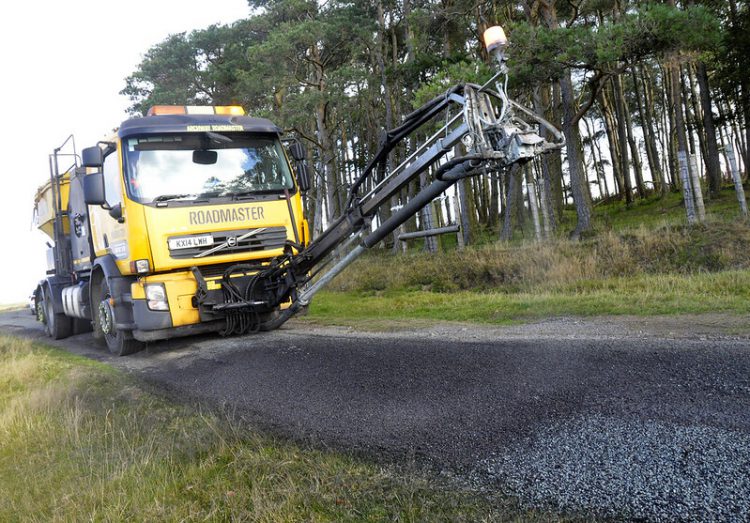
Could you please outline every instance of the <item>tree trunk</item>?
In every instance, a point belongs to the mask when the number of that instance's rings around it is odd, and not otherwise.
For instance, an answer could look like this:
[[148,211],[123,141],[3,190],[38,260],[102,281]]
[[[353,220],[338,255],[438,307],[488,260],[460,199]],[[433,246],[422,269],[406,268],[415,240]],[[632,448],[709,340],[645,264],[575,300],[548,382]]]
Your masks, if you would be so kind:
[[[421,226],[422,230],[429,230],[434,228],[432,213],[433,209],[431,204],[428,204],[420,210],[421,216]],[[425,250],[431,253],[435,253],[438,251],[436,238],[433,236],[427,236],[425,239]],[[422,172],[420,175],[420,185],[422,189],[428,185],[426,172]]]
[[470,198],[467,194],[466,182],[466,178],[462,178],[457,183],[460,204],[459,208],[459,212],[462,237],[462,247],[470,245],[472,240],[469,202]]
[[503,214],[504,219],[503,226],[500,236],[500,241],[509,241],[512,237],[513,221],[513,217],[515,213],[514,206],[515,208],[516,193],[519,187],[518,178],[518,172],[519,168],[518,164],[513,164],[508,175],[508,188],[506,192],[506,199]]
[[721,189],[721,174],[720,163],[715,124],[714,122],[708,76],[705,64],[701,61],[698,61],[696,69],[696,73],[700,91],[700,99],[703,115],[703,126],[705,134],[706,147],[707,153],[705,159],[707,177],[709,184],[709,189],[711,197],[718,197]]
[[575,119],[576,111],[574,94],[570,70],[565,70],[559,82],[563,112],[563,130],[566,140],[566,149],[568,157],[571,191],[576,209],[577,219],[577,225],[570,235],[572,239],[580,239],[582,235],[591,229],[591,210],[590,203],[587,199],[584,185],[585,181],[582,172],[578,144],[578,134]]
[[616,138],[616,129],[615,119],[612,108],[605,89],[601,89],[599,98],[603,116],[603,121],[608,141],[611,163],[616,192],[621,200],[627,193],[621,165],[619,161],[620,156],[618,151],[619,147]]
[[542,181],[538,183],[539,191],[540,208],[543,228],[544,238],[549,239],[552,233],[552,225],[551,206],[548,206],[545,202],[548,198],[547,190],[545,186],[545,182],[542,170],[537,167],[541,164],[533,161],[536,179]]
[[[559,180],[557,184],[558,193],[557,196],[553,195],[553,185],[554,185],[551,166],[553,162],[552,156],[556,156],[558,165],[560,156],[559,151],[554,151],[553,153],[542,155],[540,159],[542,174],[542,189],[543,187],[542,207],[547,210],[549,228],[552,232],[557,229],[556,216],[560,216],[562,209],[562,199]],[[533,100],[535,110],[537,114],[544,115],[552,120],[547,113],[544,101],[546,95],[547,102],[549,102],[549,89],[545,87],[534,89]],[[540,128],[541,137],[547,137],[548,134],[545,128]],[[555,207],[555,201],[560,203],[559,215]]]
[[[662,95],[664,105],[667,109],[667,117],[669,124],[669,131],[666,136],[668,147],[668,157],[669,167],[668,172],[670,173],[671,183],[674,187],[679,187],[682,183],[680,176],[680,166],[677,154],[679,147],[676,128],[676,124],[674,96],[672,87],[673,81],[672,67],[663,67],[663,76],[666,87],[663,91]],[[675,83],[677,96],[679,96],[679,87]],[[687,143],[685,138],[684,150],[686,155],[687,147]],[[681,125],[683,137],[685,135],[684,126]],[[681,107],[679,102],[676,107]]]
[[541,225],[540,221],[536,187],[533,170],[531,168],[531,164],[527,164],[525,168],[525,172],[527,188],[527,194],[529,202],[529,206],[533,222],[536,240],[541,242],[542,236]]
[[734,149],[731,143],[731,139],[727,139],[727,152],[732,179],[734,183],[736,194],[739,204],[741,213],[744,217],[748,217],[748,209],[745,195]]
[[459,200],[460,200],[460,186],[461,180],[455,185],[454,202],[454,213],[456,217],[456,221],[459,222],[460,220],[460,229],[457,235],[457,246],[459,250],[463,250],[465,243],[465,226],[463,218],[463,214],[461,211]]
[[496,230],[499,220],[499,180],[497,174],[494,172],[488,175],[490,186],[490,200],[488,221],[489,229]]
[[698,220],[701,222],[705,221],[706,216],[701,184],[697,162],[697,158],[695,154],[690,154],[690,162],[691,184],[693,189]]
[[623,101],[622,87],[619,81],[619,76],[612,78],[612,83],[614,91],[614,104],[617,120],[617,128],[619,163],[621,172],[624,177],[624,185],[626,205],[629,208],[633,202],[633,198],[629,164],[628,159],[628,139],[626,127],[625,109]]
[[[631,116],[624,97],[622,101],[624,109],[626,132],[627,130],[627,139],[633,161],[633,165],[636,183],[636,188],[641,199],[645,198],[646,194],[643,177],[642,163],[641,161],[640,152],[633,134],[633,125]],[[621,77],[618,76],[615,80],[621,83]]]
[[[548,163],[551,179],[551,195],[553,204],[558,221],[562,221],[564,207],[567,203],[563,173],[562,169],[563,159],[562,149],[548,154]],[[560,122],[562,119],[561,111],[560,92],[559,85],[555,82],[552,86],[552,105],[548,115],[548,121],[555,122]]]
[[682,110],[682,102],[679,82],[680,82],[679,70],[677,64],[673,63],[668,65],[670,76],[670,83],[671,105],[674,118],[674,131],[677,141],[677,158],[679,167],[680,179],[682,184],[684,204],[688,223],[692,225],[698,222],[696,213],[694,200],[689,171],[688,158],[688,148],[687,139]]
[[[390,86],[386,75],[385,58],[385,37],[386,31],[383,6],[382,0],[378,0],[376,7],[379,27],[377,44],[374,48],[380,79],[385,110],[385,129],[390,130],[393,126],[393,109],[391,97]],[[382,221],[386,221],[390,217],[392,208],[399,204],[397,195],[390,198],[390,205],[383,208],[380,212]],[[394,252],[398,252],[398,244],[397,233],[395,230],[386,243],[387,248],[392,248]],[[386,163],[386,168],[389,175],[393,169],[392,156],[395,152],[388,156]]]
[[644,135],[644,140],[651,176],[655,189],[662,198],[666,195],[667,189],[662,171],[658,153],[655,146],[656,139],[655,135],[658,131],[655,129],[652,114],[655,108],[650,104],[644,88],[644,95],[642,100],[639,90],[640,79],[644,81],[643,75],[637,75],[633,69],[632,74],[634,89],[634,93],[638,102],[638,108]]

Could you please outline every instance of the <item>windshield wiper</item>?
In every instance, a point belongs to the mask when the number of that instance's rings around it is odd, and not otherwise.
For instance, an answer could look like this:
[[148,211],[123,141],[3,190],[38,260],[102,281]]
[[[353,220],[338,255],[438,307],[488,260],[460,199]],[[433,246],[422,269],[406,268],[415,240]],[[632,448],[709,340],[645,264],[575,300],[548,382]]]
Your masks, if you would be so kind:
[[158,196],[153,199],[152,202],[163,202],[191,197],[196,195],[187,193],[185,194],[167,194]]
[[205,132],[206,136],[215,142],[220,143],[231,143],[234,141],[231,138],[222,134],[214,132]]
[[244,191],[231,193],[232,198],[236,200],[242,198],[250,199],[247,197],[253,197],[257,196],[259,191],[257,190],[247,190],[249,191]]

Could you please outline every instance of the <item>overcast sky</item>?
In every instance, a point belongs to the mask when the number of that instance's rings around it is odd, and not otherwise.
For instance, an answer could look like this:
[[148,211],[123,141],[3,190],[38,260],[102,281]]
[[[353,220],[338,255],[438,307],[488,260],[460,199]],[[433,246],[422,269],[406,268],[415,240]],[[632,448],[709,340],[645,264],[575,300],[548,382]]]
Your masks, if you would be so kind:
[[124,78],[134,71],[147,49],[172,34],[204,27],[217,23],[230,23],[249,14],[247,0],[215,0],[211,2],[191,0],[132,0],[128,2],[107,2],[88,0],[71,0],[67,2],[17,2],[6,5],[0,18],[0,46],[4,71],[0,80],[0,153],[3,186],[0,190],[0,221],[3,233],[0,237],[0,304],[24,301],[42,277],[46,268],[45,235],[32,230],[31,222],[35,189],[49,177],[48,155],[70,135],[74,134],[78,150],[96,143],[126,118],[127,99],[117,93],[124,87]]

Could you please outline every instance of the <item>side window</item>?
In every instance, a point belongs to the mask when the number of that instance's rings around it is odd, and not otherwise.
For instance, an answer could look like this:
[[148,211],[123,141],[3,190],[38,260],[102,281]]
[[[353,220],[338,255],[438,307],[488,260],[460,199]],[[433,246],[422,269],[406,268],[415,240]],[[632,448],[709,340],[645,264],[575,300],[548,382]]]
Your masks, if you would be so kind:
[[108,205],[112,207],[119,203],[121,204],[123,200],[120,178],[120,171],[118,161],[118,154],[114,152],[105,157],[103,167],[105,190],[105,195]]

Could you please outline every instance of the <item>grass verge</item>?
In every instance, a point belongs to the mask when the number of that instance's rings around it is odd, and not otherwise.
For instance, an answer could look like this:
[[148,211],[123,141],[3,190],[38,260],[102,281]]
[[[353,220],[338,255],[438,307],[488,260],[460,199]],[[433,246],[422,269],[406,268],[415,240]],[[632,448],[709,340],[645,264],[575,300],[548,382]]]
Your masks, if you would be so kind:
[[343,454],[311,449],[243,430],[226,417],[176,405],[143,388],[131,378],[104,365],[17,338],[0,335],[0,521],[99,520],[180,521],[211,520],[294,521],[423,521],[558,520],[556,516],[520,511],[506,498],[492,498],[440,484],[418,473],[365,462]]
[[23,308],[28,308],[28,304],[20,303],[9,303],[7,304],[0,304],[0,312],[4,312],[25,309]]
[[438,321],[468,321],[499,324],[505,324],[566,315],[584,316],[605,315],[660,315],[690,313],[723,312],[737,314],[750,314],[750,269],[712,273],[645,275],[578,280],[516,292],[478,292],[464,291],[440,293],[420,290],[394,290],[359,292],[321,292],[312,302],[309,313],[304,321],[338,325],[358,325],[369,320],[392,321],[411,319]]

